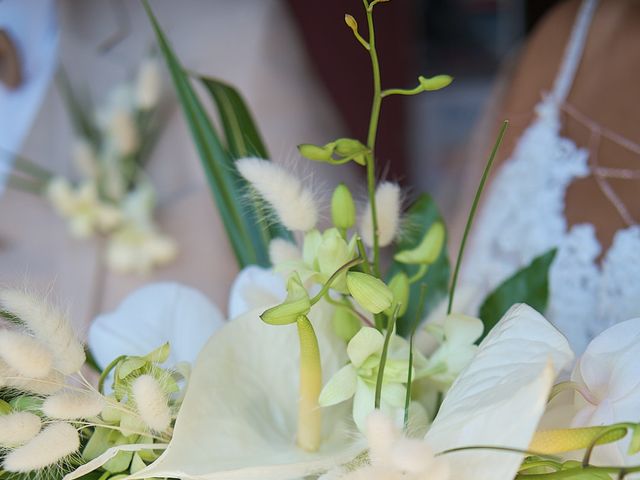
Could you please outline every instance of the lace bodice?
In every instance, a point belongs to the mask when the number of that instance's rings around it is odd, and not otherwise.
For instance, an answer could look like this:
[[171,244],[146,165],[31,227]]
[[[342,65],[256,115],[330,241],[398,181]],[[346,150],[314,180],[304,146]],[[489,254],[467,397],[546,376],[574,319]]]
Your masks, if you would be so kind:
[[559,249],[550,270],[550,300],[546,316],[567,336],[576,351],[582,351],[590,339],[612,324],[640,315],[640,226],[634,225],[617,232],[611,247],[604,255],[600,266],[597,261],[602,251],[592,224],[580,224],[569,228],[564,213],[564,200],[567,187],[573,180],[590,175],[589,151],[576,146],[571,140],[561,137],[560,106],[569,91],[596,4],[596,0],[584,0],[553,91],[536,107],[536,118],[521,137],[510,159],[505,162],[487,191],[486,201],[477,220],[463,274],[463,280],[482,287],[483,292],[489,292],[505,279],[539,255],[554,247]]

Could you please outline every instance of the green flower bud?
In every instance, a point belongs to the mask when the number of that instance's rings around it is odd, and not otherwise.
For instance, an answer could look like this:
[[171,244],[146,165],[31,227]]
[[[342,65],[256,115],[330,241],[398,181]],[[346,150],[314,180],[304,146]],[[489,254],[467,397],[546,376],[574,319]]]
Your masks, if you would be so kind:
[[353,157],[352,159],[357,163],[364,166],[366,162],[365,156],[370,150],[358,140],[347,138],[342,138],[335,141],[335,152],[341,157]]
[[310,310],[311,306],[308,294],[297,272],[295,272],[290,277],[287,284],[287,297],[283,303],[267,310],[259,317],[266,323],[274,325],[283,325],[297,322],[298,317],[306,315]]
[[[403,272],[399,272],[394,275],[389,283],[389,287],[394,296],[394,303],[401,305],[398,312],[398,317],[403,316],[406,312],[408,305],[410,289],[409,280],[408,276]],[[393,315],[393,306],[384,312],[388,315]]]
[[334,314],[333,321],[333,327],[335,332],[339,337],[348,342],[355,336],[362,326],[360,321],[356,316],[349,308],[341,307],[337,307]]
[[358,27],[358,26],[357,22],[353,16],[349,14],[345,14],[344,19],[347,26],[355,32],[357,31]]
[[302,144],[298,146],[299,153],[305,158],[315,161],[327,162],[332,160],[332,158],[334,147],[334,143],[330,143],[322,147],[311,144]]
[[423,76],[419,76],[419,82],[422,87],[424,91],[434,91],[439,90],[447,86],[452,83],[453,79],[450,75],[438,75],[430,78],[426,78]]
[[398,252],[394,257],[397,262],[408,264],[418,264],[429,265],[434,263],[440,255],[444,245],[445,235],[445,229],[442,222],[435,222],[429,229],[418,246],[412,249]]
[[635,425],[632,429],[631,439],[628,450],[628,455],[633,455],[640,452],[640,425]]
[[337,228],[346,230],[350,228],[355,224],[356,218],[356,209],[351,192],[342,182],[335,190],[332,197],[331,206],[332,221]]
[[347,286],[350,293],[360,306],[372,313],[377,314],[387,309],[392,305],[394,297],[393,293],[386,284],[379,279],[371,275],[359,272],[348,272],[347,277]]

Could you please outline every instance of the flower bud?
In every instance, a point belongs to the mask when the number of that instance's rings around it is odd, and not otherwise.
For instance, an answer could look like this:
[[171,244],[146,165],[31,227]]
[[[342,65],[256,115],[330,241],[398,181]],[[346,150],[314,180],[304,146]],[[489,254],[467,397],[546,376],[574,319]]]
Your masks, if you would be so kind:
[[259,317],[266,323],[274,325],[281,325],[290,324],[296,322],[298,317],[306,315],[310,310],[311,306],[309,297],[307,292],[303,285],[297,272],[290,276],[287,285],[287,297],[283,303],[267,310]]
[[[399,272],[394,275],[389,283],[389,287],[393,294],[395,303],[399,305],[398,317],[403,316],[406,312],[408,306],[410,286],[408,276],[403,272]],[[386,314],[391,315],[393,314],[393,308],[391,307],[385,311]]]
[[349,308],[342,307],[338,307],[335,311],[333,319],[333,327],[334,331],[339,337],[348,342],[355,336],[362,326],[360,321]]
[[335,141],[335,152],[342,157],[353,157],[352,159],[357,163],[364,166],[366,163],[365,156],[370,150],[358,140],[347,138],[342,138]]
[[321,147],[316,145],[310,144],[302,144],[297,147],[301,156],[310,160],[316,161],[327,162],[331,160],[334,148],[334,145],[331,143]]
[[386,284],[379,279],[371,275],[359,272],[348,272],[347,277],[347,286],[350,293],[360,306],[372,313],[377,314],[391,307],[394,297],[393,293]]
[[429,265],[434,263],[439,257],[444,245],[445,235],[445,229],[442,222],[435,222],[429,229],[418,246],[412,249],[398,252],[394,257],[397,262],[408,264],[420,264]]
[[357,32],[358,26],[357,22],[353,16],[349,14],[345,14],[345,15],[344,19],[346,24],[349,28],[355,32]]
[[356,216],[356,209],[351,192],[342,182],[335,190],[332,197],[331,206],[332,221],[337,228],[346,230],[350,228],[355,224]]
[[426,78],[420,75],[418,79],[421,86],[424,91],[434,91],[439,90],[447,86],[452,83],[453,79],[450,75],[437,75],[437,76]]

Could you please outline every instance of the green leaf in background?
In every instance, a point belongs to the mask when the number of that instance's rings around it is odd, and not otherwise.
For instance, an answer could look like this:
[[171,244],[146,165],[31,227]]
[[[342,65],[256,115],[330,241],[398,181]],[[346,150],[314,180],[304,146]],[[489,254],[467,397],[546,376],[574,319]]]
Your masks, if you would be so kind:
[[89,112],[93,112],[90,106],[89,97],[81,99],[76,95],[69,79],[64,69],[60,68],[57,75],[57,81],[63,98],[70,113],[75,132],[79,133],[95,147],[99,146],[100,136],[98,128]]
[[146,0],[143,3],[156,34],[159,45],[168,67],[178,96],[208,178],[211,189],[238,263],[241,268],[250,264],[269,265],[268,248],[269,233],[262,230],[254,210],[248,206],[243,196],[244,183],[234,167],[232,155],[225,149],[206,112],[189,81],[188,77],[174,53]]
[[[420,322],[447,294],[450,275],[450,264],[447,249],[443,248],[439,257],[427,270],[426,274],[419,280],[411,285],[408,307],[405,314],[397,321],[398,332],[404,336],[409,336],[416,326],[416,322]],[[444,226],[444,221],[433,199],[428,194],[422,194],[407,211],[406,219],[407,223],[407,233],[400,239],[395,248],[395,252],[412,249],[418,246],[433,223],[440,221]],[[391,278],[397,271],[404,271],[410,277],[415,274],[418,267],[414,265],[407,265],[394,261],[387,278]],[[426,284],[426,293],[423,305],[422,311],[418,311],[420,307],[420,293],[422,284]]]
[[[227,150],[233,160],[249,157],[257,157],[263,159],[270,159],[269,154],[251,113],[241,95],[235,88],[217,79],[201,76],[197,76],[210,94],[215,104],[223,129]],[[271,218],[267,218],[267,212],[264,204],[260,199],[253,203],[257,220],[260,224],[260,231],[266,236],[264,241],[268,244],[271,239],[279,237],[292,240],[292,235],[285,227]]]
[[517,303],[525,303],[543,314],[547,305],[549,289],[548,282],[548,275],[549,269],[556,255],[557,249],[553,249],[535,258],[529,265],[528,265],[507,279],[486,297],[480,308],[479,315],[483,322],[485,327],[482,339],[484,338],[511,306]]

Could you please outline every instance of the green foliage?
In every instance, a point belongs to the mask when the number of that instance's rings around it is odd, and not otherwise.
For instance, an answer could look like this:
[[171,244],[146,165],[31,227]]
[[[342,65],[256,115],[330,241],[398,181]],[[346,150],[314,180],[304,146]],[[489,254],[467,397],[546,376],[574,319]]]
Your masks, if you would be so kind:
[[[446,248],[443,248],[437,260],[428,268],[424,274],[411,285],[409,300],[405,314],[397,320],[398,333],[407,337],[415,327],[438,303],[447,294],[450,274],[450,265]],[[445,224],[433,199],[428,194],[422,194],[407,211],[407,233],[400,239],[395,248],[396,252],[411,250],[419,246],[431,226],[438,222]],[[406,273],[408,277],[414,276],[418,267],[394,261],[391,268],[388,278],[392,278],[399,270]],[[420,292],[422,284],[426,284],[427,291],[422,309],[420,307]]]
[[548,282],[548,272],[557,250],[553,249],[535,258],[528,266],[527,266],[517,272],[502,283],[484,300],[480,309],[480,316],[485,326],[483,337],[484,338],[511,306],[517,303],[525,303],[544,314],[547,305],[549,289]]

